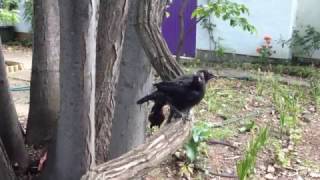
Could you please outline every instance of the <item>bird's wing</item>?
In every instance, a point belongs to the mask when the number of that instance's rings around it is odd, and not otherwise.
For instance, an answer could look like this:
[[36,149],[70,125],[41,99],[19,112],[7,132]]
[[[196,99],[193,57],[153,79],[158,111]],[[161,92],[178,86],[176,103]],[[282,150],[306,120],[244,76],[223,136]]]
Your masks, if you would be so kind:
[[168,81],[170,82],[161,82],[153,85],[159,90],[157,91],[160,91],[167,94],[173,94],[180,93],[184,91],[185,91],[185,90],[187,86],[186,86],[181,83],[174,82]]
[[164,81],[157,83],[154,84],[154,86],[158,89],[160,89],[165,88],[170,86],[171,87],[186,87],[192,84],[192,83],[194,79],[194,75],[183,75],[185,76],[181,76],[173,80],[169,81]]

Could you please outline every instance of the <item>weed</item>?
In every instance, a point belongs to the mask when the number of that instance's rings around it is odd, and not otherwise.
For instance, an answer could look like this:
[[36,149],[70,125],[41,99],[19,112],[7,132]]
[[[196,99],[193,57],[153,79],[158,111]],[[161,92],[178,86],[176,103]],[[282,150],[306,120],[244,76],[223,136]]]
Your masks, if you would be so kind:
[[279,114],[280,126],[283,131],[286,128],[291,128],[295,127],[299,118],[301,110],[299,104],[299,98],[295,93],[280,85],[277,81],[273,81],[272,87],[273,89],[272,95],[274,104],[275,104],[275,107]]
[[314,100],[315,103],[317,107],[317,111],[318,110],[320,109],[320,79],[319,79],[320,77],[315,77],[311,79],[310,83],[311,91],[311,95]]
[[276,157],[276,161],[281,165],[285,167],[286,167],[290,166],[291,162],[291,159],[290,154],[287,150],[282,148],[282,145],[281,140],[274,140],[272,143],[272,144],[274,148]]
[[204,143],[208,140],[212,138],[214,133],[213,134],[212,125],[208,123],[203,121],[198,121],[194,126],[192,130],[192,136],[185,146],[185,149],[187,157],[190,162],[193,162],[198,156],[200,151],[202,150],[199,148],[203,146],[199,146]]
[[255,125],[255,121],[251,120],[250,121],[245,123],[244,126],[243,126],[240,128],[239,129],[240,133],[249,132],[254,129],[257,128],[256,123]]
[[262,129],[261,129],[256,137],[252,140],[250,142],[248,145],[245,155],[244,159],[240,160],[237,164],[237,173],[240,180],[245,180],[249,177],[253,170],[255,165],[257,155],[259,151],[263,148],[266,143],[267,142],[269,129],[266,127]]

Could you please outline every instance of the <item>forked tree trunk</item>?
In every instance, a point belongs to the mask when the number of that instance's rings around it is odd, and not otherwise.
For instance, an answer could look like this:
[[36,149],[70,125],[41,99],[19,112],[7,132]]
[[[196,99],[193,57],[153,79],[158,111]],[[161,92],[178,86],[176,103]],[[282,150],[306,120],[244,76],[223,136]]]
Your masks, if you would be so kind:
[[115,96],[116,86],[119,78],[120,62],[122,54],[122,48],[124,40],[126,23],[128,8],[128,0],[102,0],[99,13],[98,33],[97,38],[97,63],[96,68],[97,72],[96,77],[96,110],[95,114],[96,120],[96,159],[98,164],[102,163],[107,161],[108,148],[110,143],[112,120],[114,116],[115,102]]
[[[139,178],[161,162],[166,159],[167,156],[175,152],[180,147],[181,147],[188,138],[190,134],[192,125],[192,121],[188,121],[184,124],[179,118],[176,122],[162,128],[157,134],[153,136],[145,143],[117,158],[95,167],[82,177],[82,180],[91,180],[114,179],[118,180],[135,178]],[[167,1],[155,0],[152,1],[148,0],[141,0],[139,6],[139,10],[137,31],[139,32],[143,47],[153,66],[161,77],[163,80],[171,79],[184,73],[172,57],[170,52],[162,37],[160,30],[160,26],[162,19],[162,15]]]
[[[43,174],[42,179],[49,180],[79,180],[84,173],[95,165],[95,122],[94,118],[95,106],[95,71],[96,49],[96,33],[99,3],[99,0],[59,0],[61,36],[60,71],[61,103],[60,117],[57,124],[57,135],[55,145],[49,151],[49,155],[47,164],[48,168]],[[53,151],[53,155],[50,155],[50,151]]]
[[27,133],[26,140],[27,144],[35,145],[35,146],[47,144],[50,139],[52,138],[58,116],[60,102],[59,87],[59,66],[60,44],[59,12],[58,1],[56,0],[34,0],[34,25],[33,48],[33,57],[31,81],[30,106],[27,128]]
[[7,156],[6,151],[0,138],[0,175],[1,179],[6,180],[15,180],[16,178],[11,166],[9,158]]
[[120,65],[120,75],[117,90],[116,99],[115,113],[112,128],[110,151],[108,159],[113,159],[125,153],[134,147],[144,142],[146,122],[148,113],[145,106],[137,106],[136,101],[143,96],[149,93],[152,87],[152,81],[153,79],[151,71],[151,65],[145,54],[138,37],[135,27],[136,21],[138,0],[130,0],[129,5],[129,12],[124,43],[122,59]]
[[161,33],[161,26],[164,13],[167,4],[167,0],[140,0],[139,3],[140,3],[138,11],[138,17],[137,31],[139,35],[141,42],[146,54],[151,62],[153,67],[163,80],[169,80],[174,78],[183,74],[183,70],[182,69],[172,55]]
[[12,165],[18,166],[19,171],[23,171],[27,168],[28,159],[26,151],[24,145],[24,141],[18,118],[14,104],[9,91],[9,86],[6,71],[4,59],[2,52],[1,41],[0,39],[0,140],[1,138],[5,148]]

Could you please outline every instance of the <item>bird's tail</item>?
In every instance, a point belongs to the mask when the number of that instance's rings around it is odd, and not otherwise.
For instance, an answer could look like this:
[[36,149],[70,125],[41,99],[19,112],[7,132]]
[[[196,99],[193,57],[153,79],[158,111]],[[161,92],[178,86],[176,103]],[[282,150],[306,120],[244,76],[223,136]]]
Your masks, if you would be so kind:
[[159,93],[155,92],[154,93],[147,95],[140,99],[135,103],[140,104],[142,104],[146,102],[151,100],[155,101],[156,98],[158,98],[158,94]]

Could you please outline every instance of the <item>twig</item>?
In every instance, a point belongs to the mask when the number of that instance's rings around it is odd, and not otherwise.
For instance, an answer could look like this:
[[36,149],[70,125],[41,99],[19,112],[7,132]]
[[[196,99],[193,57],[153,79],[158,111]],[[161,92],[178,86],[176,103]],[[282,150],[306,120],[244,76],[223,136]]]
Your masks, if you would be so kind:
[[213,140],[210,140],[206,142],[210,145],[213,145],[218,144],[230,147],[234,149],[235,149],[239,148],[231,144],[226,142]]
[[238,122],[238,123],[247,119],[251,117],[259,116],[260,115],[266,112],[270,111],[270,109],[268,108],[264,109],[266,110],[252,112],[247,115],[243,117],[240,117],[232,118],[223,122],[222,123],[213,125],[213,128],[220,128],[230,124]]

